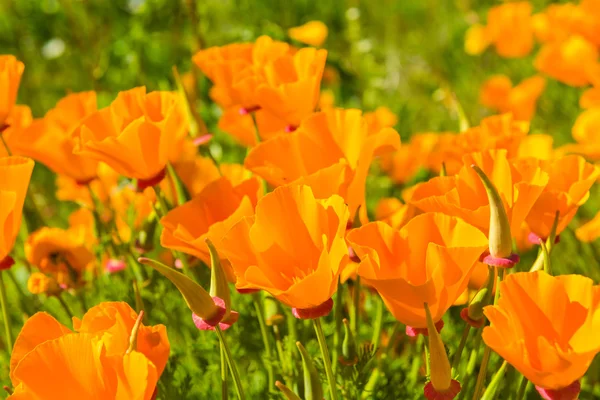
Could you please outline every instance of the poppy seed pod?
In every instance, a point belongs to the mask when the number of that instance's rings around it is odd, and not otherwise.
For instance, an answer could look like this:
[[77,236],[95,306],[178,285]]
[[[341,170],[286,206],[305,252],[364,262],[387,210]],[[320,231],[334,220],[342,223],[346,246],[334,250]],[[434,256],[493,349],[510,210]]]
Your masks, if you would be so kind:
[[350,329],[348,320],[344,318],[343,320],[344,328],[344,338],[342,344],[342,354],[339,358],[340,363],[347,365],[355,365],[358,361],[358,357],[356,347],[356,343],[351,329]]
[[302,399],[298,396],[289,388],[284,384],[279,381],[275,382],[276,387],[280,390],[287,400],[300,400]]
[[305,400],[322,400],[324,396],[319,374],[315,367],[313,362],[305,348],[300,342],[296,342],[296,343],[301,355],[304,374]]

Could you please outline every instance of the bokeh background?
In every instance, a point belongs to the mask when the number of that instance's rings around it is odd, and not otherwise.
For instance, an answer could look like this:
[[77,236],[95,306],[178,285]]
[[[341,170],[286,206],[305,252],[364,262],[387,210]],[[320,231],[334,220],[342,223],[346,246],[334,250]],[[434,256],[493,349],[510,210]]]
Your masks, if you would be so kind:
[[[119,91],[145,85],[150,91],[175,89],[174,66],[183,74],[190,72],[195,74],[200,114],[216,137],[209,149],[216,159],[241,161],[244,151],[216,127],[220,111],[208,98],[209,83],[192,64],[191,57],[198,49],[241,41],[251,41],[264,34],[279,40],[288,40],[287,29],[312,20],[322,20],[330,30],[324,46],[329,51],[328,63],[337,72],[324,80],[324,86],[333,93],[336,105],[361,108],[367,112],[384,105],[398,116],[397,129],[404,141],[416,132],[459,131],[459,104],[472,125],[477,125],[482,118],[494,114],[479,103],[479,91],[482,83],[493,74],[504,73],[516,82],[536,74],[532,61],[536,52],[522,59],[503,59],[491,50],[476,58],[464,52],[464,35],[470,25],[484,21],[488,9],[502,1],[436,0],[347,0],[325,1],[303,0],[0,0],[0,54],[15,54],[26,66],[17,101],[31,107],[34,117],[40,117],[68,92],[97,90],[100,106],[107,105]],[[171,361],[161,382],[161,399],[212,398],[210,388],[218,385],[218,352],[212,352],[217,341],[204,342],[191,337],[197,333],[187,329],[175,329],[180,324],[189,325],[189,316],[169,283],[161,282],[155,292],[145,294],[150,302],[164,307],[151,311],[156,321],[166,320],[172,342],[187,346],[173,346]],[[550,133],[558,146],[572,141],[571,128],[579,113],[578,100],[583,90],[569,87],[549,78],[531,126],[532,132]],[[557,271],[582,273],[600,282],[600,249],[597,243],[587,244],[578,243],[571,228],[564,232],[560,249],[553,255]],[[263,373],[259,332],[242,332],[244,326],[252,327],[256,325],[251,315],[242,312],[241,320],[232,331],[235,338],[234,353],[245,360],[242,366],[251,378],[252,393],[259,398],[265,393],[266,378]],[[44,200],[54,198],[54,176],[41,165],[37,165],[31,188],[41,209],[58,226],[65,226],[68,214],[76,206]],[[410,383],[397,363],[414,362],[407,355],[390,362],[376,394],[379,399],[404,399]],[[369,199],[399,194],[401,189],[382,174],[373,174],[368,183]],[[577,226],[594,215],[598,209],[598,195],[596,187],[591,200],[581,210],[573,225]],[[101,296],[105,299],[123,299],[133,303],[131,288],[116,285]],[[461,329],[446,329],[448,342],[459,340]],[[542,10],[552,1],[533,0],[534,11]],[[597,363],[587,375],[597,377],[599,369]],[[524,256],[523,268],[530,262],[534,254]],[[384,325],[391,327],[393,322],[388,314]],[[414,180],[427,179],[423,171]],[[38,305],[49,310],[55,309],[53,305]],[[4,376],[0,376],[1,384],[8,383]]]

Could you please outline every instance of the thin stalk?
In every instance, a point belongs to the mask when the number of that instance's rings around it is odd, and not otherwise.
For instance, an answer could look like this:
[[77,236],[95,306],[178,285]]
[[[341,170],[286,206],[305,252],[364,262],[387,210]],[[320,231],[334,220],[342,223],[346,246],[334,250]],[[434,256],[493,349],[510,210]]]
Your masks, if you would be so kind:
[[285,361],[284,354],[283,344],[280,333],[278,325],[273,325],[273,329],[276,341],[276,350],[281,368],[282,370],[282,374],[284,378],[286,385],[291,386],[292,382],[289,382],[288,366]]
[[226,341],[223,333],[218,324],[215,329],[221,345],[224,349],[227,362],[230,371],[233,377],[235,387],[237,395],[239,400],[245,400],[245,396],[239,373],[236,365]]
[[429,346],[429,342],[428,340],[424,340],[424,350],[425,358],[426,372],[426,376],[429,377],[430,375],[430,357]]
[[360,276],[357,276],[355,281],[353,301],[353,313],[351,321],[351,327],[358,341],[359,335],[359,317],[360,295],[361,285]]
[[[338,282],[338,287],[336,295],[334,308],[335,328],[333,342],[332,359],[337,360],[340,352],[342,343],[341,336],[342,323],[343,317],[342,313],[343,303],[343,286]],[[338,363],[334,361],[333,366],[333,372],[335,376],[338,364]]]
[[165,216],[168,213],[169,209],[166,199],[166,198],[163,192],[158,185],[153,187],[154,190],[160,206],[160,211],[159,215],[161,218]]
[[527,388],[530,382],[529,381],[525,376],[522,376],[522,380],[521,381],[516,395],[516,399],[514,400],[521,400],[525,398],[525,395],[527,391]]
[[459,346],[454,355],[452,363],[452,369],[456,369],[457,368],[461,358],[462,353],[466,344],[470,331],[471,326],[467,323],[466,325],[463,332]]
[[504,361],[501,366],[496,373],[493,378],[483,395],[482,400],[493,400],[497,391],[500,382],[504,377],[506,370],[508,362]]
[[377,297],[376,302],[377,302],[376,315],[374,327],[373,334],[371,342],[376,350],[379,347],[383,322],[383,303],[381,299]]
[[221,370],[221,374],[222,400],[227,400],[228,398],[228,393],[227,378],[228,374],[227,367],[227,363],[225,351],[223,346],[221,342],[220,347],[220,352]]
[[63,309],[70,319],[72,320],[74,316],[73,312],[71,310],[67,304],[64,300],[60,295],[56,295],[58,296],[55,296],[61,305]]
[[313,323],[319,344],[323,360],[328,381],[331,400],[337,400],[337,387],[335,377],[332,370],[331,361],[327,345],[320,321],[320,317],[313,320]]
[[7,126],[4,126],[0,127],[0,140],[2,143],[5,149],[8,156],[12,156],[12,153],[8,145],[3,136],[2,131],[7,128],[9,127]]
[[0,271],[0,300],[5,330],[5,337],[8,353],[12,353],[12,344],[13,346],[12,336],[9,317],[8,313],[8,309],[6,289],[3,278],[3,273],[4,272]]
[[480,400],[481,396],[481,392],[485,383],[485,379],[487,374],[487,369],[491,353],[490,347],[486,346],[484,350],[483,358],[481,364],[476,384],[474,392],[472,399],[475,400]]
[[8,269],[7,272],[9,278],[13,284],[17,291],[19,296],[21,306],[24,308],[26,312],[29,316],[35,314],[35,309],[32,309],[30,303],[34,300],[27,295],[25,293],[16,279],[12,269]]
[[260,302],[260,294],[252,294],[253,303],[255,308],[263,342],[266,357],[265,366],[267,370],[269,386],[269,391],[273,388],[275,384],[274,374],[272,362],[272,351],[270,343],[262,309]]

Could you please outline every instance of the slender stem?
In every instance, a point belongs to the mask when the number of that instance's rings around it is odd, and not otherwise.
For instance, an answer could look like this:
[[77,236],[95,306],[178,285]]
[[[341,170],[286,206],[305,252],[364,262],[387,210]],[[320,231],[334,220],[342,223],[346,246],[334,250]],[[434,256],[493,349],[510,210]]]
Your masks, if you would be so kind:
[[[8,156],[12,156],[12,153],[8,145],[3,136],[2,132],[5,128],[3,125],[1,128],[0,126],[0,140],[2,143],[5,149]],[[9,127],[5,127],[7,128]]]
[[486,346],[484,350],[483,358],[481,364],[476,384],[474,392],[472,399],[475,400],[479,400],[481,397],[481,392],[485,383],[485,379],[487,374],[487,369],[491,352],[490,347]]
[[379,346],[381,337],[381,333],[383,324],[383,301],[378,297],[375,301],[377,302],[376,315],[371,343],[372,343],[376,350]]
[[[338,287],[335,299],[334,314],[335,322],[335,326],[334,337],[333,342],[334,344],[332,352],[332,359],[337,360],[340,352],[342,343],[341,336],[342,323],[343,317],[342,313],[343,303],[343,285],[338,282]],[[338,364],[338,363],[334,361],[333,366],[333,372],[335,376]]]
[[5,338],[8,351],[10,354],[12,351],[12,347],[13,343],[9,317],[8,313],[6,289],[3,278],[3,271],[0,271],[0,300],[5,330]]
[[326,373],[328,381],[331,398],[331,400],[337,400],[337,387],[335,377],[332,370],[331,361],[325,337],[321,325],[320,318],[313,319],[313,324],[316,332],[320,348],[324,363]]
[[501,366],[496,373],[493,378],[486,390],[483,394],[481,400],[493,400],[494,398],[501,380],[503,379],[506,371],[507,366],[507,362],[504,360]]
[[141,269],[137,261],[133,256],[131,252],[128,252],[126,256],[128,262],[134,273],[135,278],[138,282],[138,284],[141,284],[144,280]]
[[74,316],[73,312],[71,310],[67,304],[64,300],[60,295],[56,295],[58,296],[55,296],[61,305],[63,309],[70,319],[72,319]]
[[514,400],[521,400],[525,398],[525,395],[527,391],[527,388],[529,384],[529,380],[524,376],[523,375],[517,392],[516,399]]
[[163,217],[168,213],[169,209],[165,196],[163,192],[158,185],[157,185],[153,187],[154,190],[160,206],[160,212],[158,216]]
[[215,329],[221,345],[224,349],[227,362],[230,371],[233,377],[238,399],[243,400],[245,399],[245,396],[238,369],[233,358],[230,350],[228,346],[223,333],[218,324]]
[[360,299],[360,295],[361,285],[360,276],[357,276],[355,281],[353,301],[353,313],[351,321],[351,327],[358,341],[359,334],[358,329],[359,331],[359,315]]
[[273,329],[276,341],[276,350],[281,368],[282,372],[286,385],[291,386],[292,382],[289,382],[290,375],[288,373],[288,366],[285,361],[284,354],[283,344],[280,333],[278,325],[273,325]]
[[429,345],[429,341],[425,339],[424,340],[424,348],[425,358],[426,372],[426,376],[430,376],[430,358]]
[[260,301],[260,294],[257,293],[252,295],[253,303],[255,308],[260,329],[266,356],[265,365],[268,375],[269,389],[273,388],[275,384],[274,374],[272,362],[272,351],[270,343],[262,309]]
[[494,301],[493,305],[497,304],[499,298],[500,288],[500,284],[503,280],[506,269],[504,268],[499,268],[501,269],[496,268],[497,276],[496,288],[495,292]]
[[221,342],[220,347],[220,352],[221,370],[221,374],[222,400],[227,400],[228,398],[228,393],[227,378],[228,374],[227,367],[227,363],[225,351],[223,344]]
[[83,314],[85,314],[87,312],[88,308],[83,291],[81,290],[77,290],[76,293],[79,300],[83,309]]
[[456,370],[460,361],[461,356],[467,341],[470,331],[471,326],[467,323],[463,331],[463,333],[459,346],[454,355],[452,363],[452,368]]

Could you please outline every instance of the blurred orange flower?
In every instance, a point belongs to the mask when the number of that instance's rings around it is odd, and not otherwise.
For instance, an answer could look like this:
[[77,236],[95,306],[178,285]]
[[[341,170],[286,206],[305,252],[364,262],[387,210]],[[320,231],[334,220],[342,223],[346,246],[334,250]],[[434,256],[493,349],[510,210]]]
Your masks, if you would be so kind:
[[369,134],[375,134],[385,128],[393,128],[398,122],[398,117],[387,107],[382,106],[373,111],[365,113],[364,117],[368,125]]
[[487,25],[483,26],[479,24],[473,25],[467,32],[465,42],[465,50],[470,54],[480,54],[490,45],[494,45],[498,54],[504,57],[511,58],[523,57],[527,55],[531,52],[534,43],[532,23],[532,5],[527,1],[507,3],[490,8],[487,17]]
[[503,201],[511,226],[511,231],[513,238],[520,231],[521,225],[548,182],[548,173],[540,166],[532,162],[528,164],[508,160],[506,150],[502,149],[466,155],[463,160],[464,165],[456,176],[436,177],[426,182],[416,185],[414,190],[408,194],[408,202],[423,211],[428,212],[436,211],[461,218],[478,228],[487,235],[489,230],[490,213],[488,198],[484,187],[471,165],[475,164],[479,166],[495,185]]
[[40,272],[33,272],[29,277],[27,283],[27,287],[29,291],[33,294],[40,294],[44,293],[50,295],[60,293],[61,289],[60,288],[57,281],[52,277]]
[[545,79],[539,76],[535,76],[524,80],[513,88],[510,78],[504,75],[496,75],[485,82],[482,87],[480,93],[480,100],[482,104],[499,112],[504,113],[511,113],[516,120],[527,121],[531,120],[535,112],[537,101],[544,89],[546,84]]
[[441,135],[436,133],[418,133],[411,136],[409,143],[405,143],[395,152],[381,155],[381,167],[395,183],[404,184],[411,180],[421,168],[429,168],[431,153],[434,148],[440,149],[439,145]]
[[469,277],[479,258],[489,245],[486,236],[477,229],[458,218],[438,213],[428,213],[415,217],[398,231],[383,222],[373,222],[351,231],[348,235],[347,240],[361,260],[357,273],[370,285],[377,289],[387,307],[396,319],[413,328],[425,328],[427,324],[423,304],[428,303],[434,322],[439,321],[447,310],[466,289]]
[[288,29],[288,34],[290,38],[299,42],[312,46],[317,47],[321,46],[326,39],[328,34],[328,28],[322,21],[310,21],[300,26]]
[[552,42],[545,44],[539,52],[535,60],[534,65],[537,70],[561,82],[571,86],[580,87],[590,84],[590,80],[588,71],[590,67],[597,63],[598,57],[598,49],[591,43],[581,36],[573,35],[561,41]]
[[528,379],[537,386],[548,389],[561,389],[568,386],[582,377],[586,372],[594,357],[600,350],[600,336],[596,335],[600,327],[600,286],[595,285],[591,279],[578,275],[551,276],[541,271],[530,273],[520,273],[510,274],[500,285],[500,298],[497,306],[489,306],[483,309],[491,324],[483,330],[483,337],[485,343],[512,365]]
[[15,241],[20,229],[22,212],[28,187],[34,164],[33,160],[23,157],[13,156],[0,158],[0,270],[12,266],[12,260],[9,255],[13,248]]
[[587,201],[590,189],[600,175],[600,169],[592,164],[586,162],[584,158],[574,155],[570,155],[556,160],[548,167],[549,179],[548,183],[528,214],[526,221],[533,233],[539,237],[545,239],[549,236],[557,210],[560,214],[556,233],[560,234],[574,217],[579,207]]
[[11,55],[0,55],[0,89],[0,115],[0,131],[7,121],[6,121],[16,103],[17,94],[24,68],[24,64]]
[[142,189],[159,183],[163,178],[166,165],[173,152],[181,143],[187,133],[188,125],[181,99],[175,92],[155,92],[147,93],[144,86],[120,93],[110,106],[95,112],[86,118],[74,134],[77,139],[74,153],[102,161],[124,176],[138,179],[138,186]]
[[75,320],[74,324],[79,333],[72,332],[47,313],[37,313],[27,320],[16,341],[10,362],[10,377],[15,390],[10,400],[40,398],[52,400],[64,399],[97,398],[121,400],[130,399],[150,400],[156,389],[156,384],[167,359],[170,348],[165,327],[161,325],[147,327],[141,324],[137,334],[137,348],[127,351],[134,323],[138,316],[127,304],[117,303],[103,303],[89,310],[82,321]]
[[348,263],[348,249],[344,238],[349,214],[343,199],[336,195],[324,200],[316,199],[310,187],[297,185],[281,186],[263,197],[258,203],[255,216],[246,217],[233,226],[218,246],[222,254],[228,258],[237,277],[236,288],[241,289],[264,289],[285,304],[294,308],[303,310],[317,308],[330,300],[337,288],[338,278],[342,269]]
[[576,236],[580,241],[585,242],[591,242],[597,239],[600,235],[600,211],[592,219],[587,222],[576,229]]
[[59,283],[63,284],[74,285],[80,283],[83,271],[94,261],[94,254],[86,247],[85,238],[73,231],[57,228],[43,227],[30,235],[25,244],[25,255],[29,263],[39,268],[41,272],[54,275]]
[[577,4],[572,3],[558,4],[551,4],[542,12],[534,15],[532,19],[532,24],[535,35],[540,42],[562,41],[572,35],[580,35],[591,42],[598,46],[600,45],[600,19],[598,16],[598,9],[595,0],[584,0]]
[[55,107],[49,111],[43,119],[36,120],[15,139],[12,147],[16,153],[25,155],[45,165],[56,173],[67,176],[81,184],[87,184],[96,177],[97,161],[74,153],[75,141],[72,136],[74,131],[85,118],[97,110],[95,92],[84,92],[71,94],[60,100]]
[[596,161],[600,160],[600,141],[598,140],[600,137],[600,108],[590,108],[581,113],[576,120],[572,128],[572,135],[576,142],[577,143],[568,144],[561,147],[560,150],[565,153],[576,153],[584,156],[592,161]]
[[[219,243],[232,226],[245,217],[254,215],[254,209],[258,200],[258,193],[261,187],[260,182],[256,178],[244,181],[238,185],[233,185],[227,178],[223,177],[206,186],[199,194],[190,201],[172,210],[160,221],[164,228],[161,235],[161,245],[167,248],[178,250],[199,258],[206,264],[210,266],[210,253],[205,239],[210,239],[219,251]],[[236,281],[228,262],[224,259],[223,266],[230,281]]]
[[[24,131],[33,121],[32,113],[28,106],[20,105],[15,105],[6,119],[4,129],[0,134],[4,142],[9,149],[12,155],[22,155],[16,147],[15,142],[18,142],[20,137]],[[9,155],[3,143],[0,143],[0,157],[5,157]]]
[[259,144],[250,151],[245,161],[246,167],[275,186],[298,182],[310,185],[316,197],[324,198],[334,194],[342,195],[349,207],[352,219],[359,207],[365,204],[365,184],[370,165],[374,157],[399,148],[400,138],[396,131],[391,128],[385,128],[374,134],[369,134],[368,125],[359,110],[334,109],[318,113],[306,119],[296,131],[288,135],[281,135]]

